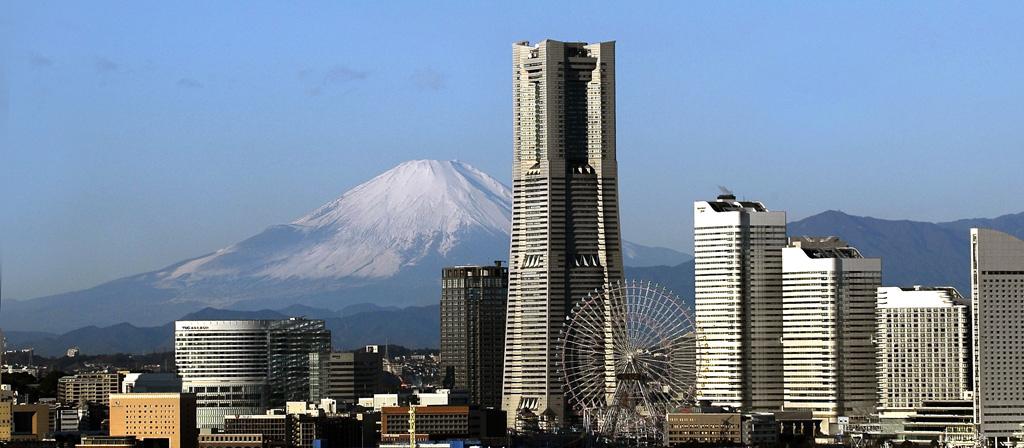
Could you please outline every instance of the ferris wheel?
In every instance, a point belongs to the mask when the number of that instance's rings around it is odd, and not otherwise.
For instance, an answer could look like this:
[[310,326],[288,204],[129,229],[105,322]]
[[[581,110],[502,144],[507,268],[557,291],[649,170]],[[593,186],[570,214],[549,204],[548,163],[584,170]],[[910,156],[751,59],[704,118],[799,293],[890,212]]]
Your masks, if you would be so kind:
[[595,291],[579,301],[568,316],[563,330],[561,352],[567,401],[582,420],[586,430],[605,436],[644,439],[658,438],[662,432],[666,414],[694,404],[696,377],[696,349],[698,344],[692,311],[675,294],[651,282],[626,281],[616,283]]

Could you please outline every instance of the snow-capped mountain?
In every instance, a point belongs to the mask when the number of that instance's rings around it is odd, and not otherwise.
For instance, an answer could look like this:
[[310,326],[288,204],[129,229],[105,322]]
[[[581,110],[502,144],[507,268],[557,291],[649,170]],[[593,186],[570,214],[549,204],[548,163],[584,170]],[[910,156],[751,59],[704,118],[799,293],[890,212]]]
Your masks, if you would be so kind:
[[[511,193],[508,188],[486,174],[462,162],[450,161],[417,160],[404,163],[350,190],[337,199],[287,225],[275,226],[252,238],[183,264],[161,274],[160,287],[187,287],[214,279],[241,277],[280,280],[307,280],[349,278],[369,279],[391,277],[406,267],[417,265],[432,256],[445,257],[467,239],[491,236],[497,239],[508,238],[511,212]],[[503,251],[484,255],[502,258]]]
[[[119,279],[86,290],[6,304],[0,323],[6,329],[42,331],[64,331],[90,325],[109,325],[126,322],[138,325],[157,325],[209,306],[244,310],[279,309],[295,304],[337,310],[353,304],[368,303],[383,306],[429,305],[438,301],[440,269],[447,264],[487,263],[507,259],[511,216],[511,189],[468,164],[456,161],[421,160],[405,162],[344,193],[341,197],[288,224],[272,226],[252,237],[209,254],[168,266],[164,269]],[[672,264],[689,256],[671,250],[626,243],[626,265]]]

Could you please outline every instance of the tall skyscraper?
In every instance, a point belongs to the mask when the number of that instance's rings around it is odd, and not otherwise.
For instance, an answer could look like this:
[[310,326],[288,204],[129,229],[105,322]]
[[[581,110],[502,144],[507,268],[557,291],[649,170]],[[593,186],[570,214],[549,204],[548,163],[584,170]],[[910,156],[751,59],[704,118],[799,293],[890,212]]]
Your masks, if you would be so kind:
[[999,446],[1024,424],[1024,356],[1024,269],[1024,241],[999,231],[971,228],[972,333],[976,420],[981,436],[995,442],[992,446]]
[[731,194],[723,194],[714,201],[698,201],[694,203],[695,311],[698,341],[697,346],[697,399],[741,408],[746,411],[764,411],[779,410],[783,400],[782,344],[782,250],[786,245],[786,212],[768,210],[761,202],[739,201]]
[[[588,44],[546,40],[534,45],[522,41],[513,45],[513,114],[514,136],[513,173],[513,206],[509,287],[502,406],[511,424],[535,418],[542,429],[563,423],[567,414],[560,373],[559,335],[568,312],[578,300],[602,286],[622,280],[623,273],[619,224],[615,127],[615,73],[614,42]],[[605,379],[614,384],[614,376]]]
[[470,403],[488,407],[501,407],[501,381],[504,351],[505,322],[508,292],[508,270],[500,261],[491,266],[461,266],[444,268],[442,274],[441,313],[441,366],[451,389],[468,392]]
[[954,287],[883,287],[878,289],[878,298],[876,339],[878,358],[878,412],[883,425],[893,424],[898,431],[904,420],[926,401],[949,401],[962,400],[969,389],[968,307],[965,300]]
[[821,428],[825,434],[835,435],[843,431],[838,417],[849,417],[851,421],[863,423],[875,410],[877,389],[875,348],[872,341],[876,328],[875,314],[878,290],[881,280],[881,258],[863,258],[857,249],[834,237],[796,237],[783,251],[783,336],[785,396],[783,405],[786,410],[811,410],[814,418],[822,421]]
[[293,318],[285,320],[243,320],[175,321],[175,359],[179,374],[182,378],[182,391],[196,395],[197,405],[197,424],[204,429],[223,428],[224,415],[261,414],[270,406],[282,406],[288,401],[312,401],[320,398],[311,394],[320,390],[324,373],[319,371],[330,351],[330,332],[324,328],[324,321]]

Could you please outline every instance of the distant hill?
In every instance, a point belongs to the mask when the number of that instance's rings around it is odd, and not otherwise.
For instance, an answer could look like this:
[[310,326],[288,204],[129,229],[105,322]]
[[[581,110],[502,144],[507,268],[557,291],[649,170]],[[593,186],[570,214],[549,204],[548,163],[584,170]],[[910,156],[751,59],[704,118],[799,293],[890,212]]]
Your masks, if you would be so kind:
[[[991,228],[1024,238],[1024,213],[1003,216],[992,219],[972,219],[941,223],[881,219],[849,215],[838,211],[829,211],[789,223],[789,235],[838,236],[860,249],[866,257],[883,257],[883,285],[953,285],[966,296],[970,295],[969,272],[969,228],[974,227]],[[435,348],[439,346],[439,304],[403,308],[366,303],[355,303],[338,310],[295,304],[277,311],[267,310],[248,311],[208,308],[184,315],[188,319],[256,319],[301,316],[324,319],[332,334],[335,348],[340,350],[356,348],[366,344],[387,342],[413,348]],[[63,354],[66,347],[79,346],[84,353],[147,353],[172,348],[173,324],[144,327],[121,323],[110,326],[89,326],[61,334],[32,331],[7,331],[10,347],[35,347],[39,354],[53,356]],[[626,267],[626,278],[654,282],[671,290],[692,306],[694,289],[693,260],[671,266]]]
[[674,266],[630,267],[626,267],[626,279],[632,280],[651,281],[669,290],[681,298],[692,309],[694,302],[694,261],[690,260]]
[[[839,211],[827,211],[788,224],[788,233],[792,236],[838,236],[859,249],[866,257],[882,257],[883,285],[905,286],[916,285],[953,285],[967,298],[970,294],[969,230],[973,227],[989,228],[1002,231],[1024,239],[1024,213],[1012,214],[990,219],[969,219],[938,223],[903,220],[889,220],[850,215]],[[673,266],[627,267],[626,272],[628,278],[655,282],[673,291],[692,306],[694,294],[693,261]]]
[[[393,309],[373,309],[372,304],[369,310],[340,316],[334,314],[324,315],[308,313],[294,314],[270,310],[244,311],[208,308],[183,316],[182,320],[280,319],[301,315],[308,318],[325,319],[325,326],[332,331],[332,344],[338,350],[354,349],[369,344],[396,344],[414,349],[439,347],[439,305]],[[140,327],[126,323],[103,327],[89,326],[58,335],[49,333],[11,331],[6,333],[9,349],[33,348],[36,354],[44,356],[62,356],[69,347],[77,346],[84,355],[123,353],[142,354],[173,351],[174,324],[170,323],[154,327]]]
[[950,285],[955,287],[967,298],[970,294],[969,229],[973,227],[992,228],[1024,239],[1024,212],[991,219],[968,219],[942,223],[934,223],[904,220],[888,220],[850,215],[839,211],[828,211],[789,224],[788,231],[790,235],[828,236],[833,235],[838,236],[859,249],[867,257],[882,257],[883,275],[883,284],[896,286],[923,285]]

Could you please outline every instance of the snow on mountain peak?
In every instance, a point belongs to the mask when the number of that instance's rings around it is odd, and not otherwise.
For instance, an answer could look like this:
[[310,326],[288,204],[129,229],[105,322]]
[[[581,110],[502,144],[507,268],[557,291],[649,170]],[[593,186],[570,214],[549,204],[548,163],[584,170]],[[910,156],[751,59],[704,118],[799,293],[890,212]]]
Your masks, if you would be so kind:
[[[389,233],[425,230],[442,230],[449,234],[466,225],[476,225],[508,234],[511,212],[511,193],[508,188],[488,175],[467,164],[457,161],[415,160],[403,163],[350,190],[337,199],[294,221],[295,225],[319,228],[355,225],[375,230],[384,225],[392,227]],[[400,224],[407,225],[396,228]]]
[[165,276],[165,281],[190,283],[216,277],[253,277],[286,279],[355,278],[380,278],[392,276],[404,266],[412,265],[433,254],[444,256],[467,235],[482,233],[507,239],[510,229],[512,199],[510,189],[488,175],[465,163],[456,161],[415,160],[403,163],[346,192],[338,198],[285,226],[275,226],[247,240],[178,266]]

